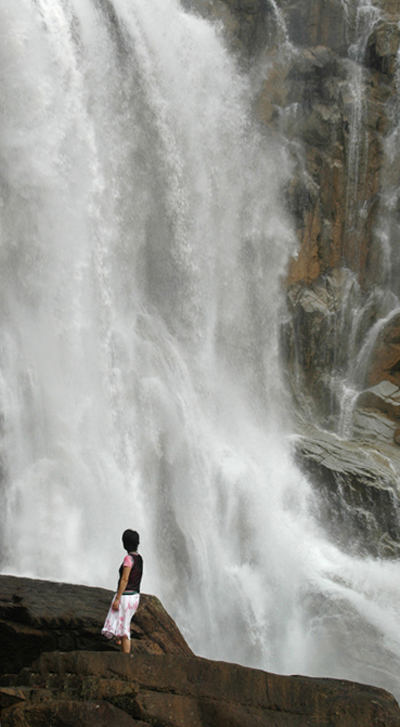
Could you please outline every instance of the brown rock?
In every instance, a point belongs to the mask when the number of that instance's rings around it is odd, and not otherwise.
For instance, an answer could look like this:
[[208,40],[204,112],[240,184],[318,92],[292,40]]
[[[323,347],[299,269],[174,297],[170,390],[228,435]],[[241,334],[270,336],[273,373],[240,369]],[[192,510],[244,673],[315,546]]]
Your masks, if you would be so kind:
[[[400,727],[400,711],[393,697],[383,690],[340,680],[281,676],[232,664],[211,661],[194,656],[177,635],[175,626],[155,600],[156,611],[147,614],[146,638],[150,640],[155,633],[164,634],[163,649],[171,648],[176,653],[132,653],[128,655],[113,651],[52,651],[45,653],[29,668],[22,669],[20,673],[1,677],[0,702],[2,727],[110,727],[120,727],[154,725],[158,727],[269,727],[353,727],[356,723],[368,727]],[[73,603],[77,613],[57,602],[59,593],[71,594],[69,585],[49,600],[49,589],[63,585],[2,576],[0,582],[3,587],[2,608],[12,622],[16,605],[6,599],[5,592],[20,598],[19,607],[46,630],[51,623],[59,625],[67,614],[67,624],[82,627],[83,614],[93,618],[90,606],[93,597],[101,597],[100,589],[89,589],[84,586],[73,586]],[[32,610],[28,609],[23,596],[27,587],[32,595]],[[166,625],[172,633],[168,643],[165,636]],[[158,612],[162,626],[155,624]],[[177,654],[177,642],[182,648]]]
[[381,21],[374,29],[368,41],[366,55],[366,64],[384,74],[392,75],[396,72],[397,55],[399,47],[399,28],[398,23]]
[[21,704],[13,708],[2,711],[2,727],[50,727],[97,727],[139,727],[145,723],[135,720],[123,711],[106,702],[80,702],[65,700],[58,702],[48,702],[40,704]]
[[300,247],[297,256],[291,259],[289,263],[287,278],[287,282],[288,286],[300,281],[310,283],[318,278],[321,272],[321,262],[318,242],[321,232],[321,223],[320,214],[318,208],[306,212],[304,219],[304,227],[302,234],[304,241]]
[[378,335],[370,357],[366,381],[367,386],[373,386],[386,379],[398,385],[400,384],[400,314],[396,314],[387,321],[383,323]]
[[[90,681],[93,694],[100,683],[104,695],[104,681],[126,683],[125,695],[108,693],[106,700],[135,719],[152,725],[203,727],[351,727],[357,724],[367,727],[400,727],[400,711],[394,698],[384,690],[340,680],[281,676],[222,662],[215,662],[191,656],[139,654],[130,657],[120,653],[74,652],[67,654],[54,652],[43,655],[34,667],[21,673],[19,681],[43,680],[45,686],[41,688],[42,711],[48,706],[48,714],[77,714],[76,722],[55,722],[55,725],[81,725],[79,710],[80,701],[76,692],[75,700],[76,707],[71,706],[71,698],[66,699],[72,678],[82,687]],[[3,710],[2,727],[41,727],[43,722],[36,723],[35,696],[29,702]],[[91,696],[91,705],[102,703]],[[16,721],[22,713],[23,721]]]
[[[105,589],[36,580],[0,575],[0,584],[0,673],[15,672],[28,665],[44,651],[62,650],[69,651],[79,649],[104,650],[117,648],[101,636],[101,630],[113,593]],[[193,654],[172,619],[155,596],[142,594],[139,608],[132,623],[132,650],[138,652],[157,653]]]
[[400,422],[400,387],[386,380],[382,380],[379,384],[362,392],[357,398],[356,407],[383,413],[387,418],[393,422]]
[[343,51],[346,44],[346,35],[345,9],[340,0],[326,0],[322,3],[318,0],[282,0],[281,5],[287,20],[290,37],[293,43],[300,46],[309,46],[326,45],[337,51]]

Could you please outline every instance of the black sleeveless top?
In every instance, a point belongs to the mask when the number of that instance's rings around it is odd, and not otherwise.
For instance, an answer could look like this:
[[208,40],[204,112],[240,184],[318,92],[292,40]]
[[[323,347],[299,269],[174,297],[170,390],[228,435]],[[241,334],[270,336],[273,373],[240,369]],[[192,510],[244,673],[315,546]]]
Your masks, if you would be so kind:
[[[141,555],[137,553],[128,553],[128,555],[131,559],[133,564],[130,572],[128,582],[125,590],[122,595],[129,595],[133,593],[140,593],[140,585],[142,577],[143,569],[143,561]],[[118,587],[120,582],[123,572],[124,563],[122,563],[119,570],[119,576]]]

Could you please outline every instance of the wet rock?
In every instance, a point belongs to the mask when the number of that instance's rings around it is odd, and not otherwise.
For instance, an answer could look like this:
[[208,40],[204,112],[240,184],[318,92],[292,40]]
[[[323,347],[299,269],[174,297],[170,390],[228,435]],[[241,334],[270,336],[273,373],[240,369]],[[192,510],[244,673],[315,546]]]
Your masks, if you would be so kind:
[[295,45],[304,46],[326,45],[338,52],[344,52],[347,44],[346,29],[346,10],[344,4],[338,0],[326,0],[322,3],[318,0],[299,0],[295,2],[291,0],[282,0],[281,4],[287,24],[290,39]]
[[370,357],[366,379],[367,385],[373,386],[381,381],[388,380],[396,384],[400,384],[400,314],[398,311],[387,320],[383,320]]
[[387,380],[383,380],[378,384],[360,393],[355,401],[354,410],[352,416],[352,436],[359,439],[391,443],[396,442],[396,435],[400,422],[400,387]]
[[[293,178],[287,188],[287,202],[296,226],[299,243],[297,255],[290,261],[286,281],[288,296],[288,316],[282,330],[282,350],[287,372],[287,379],[301,421],[313,422],[328,430],[339,431],[343,388],[340,382],[352,377],[355,361],[366,340],[369,330],[391,310],[383,301],[391,266],[390,285],[395,294],[399,294],[400,255],[393,244],[388,262],[387,238],[397,239],[400,222],[398,191],[400,180],[400,155],[397,151],[397,84],[396,66],[398,62],[400,7],[397,1],[379,3],[363,10],[357,3],[282,0],[280,4],[292,48],[269,49],[267,55],[269,61],[257,108],[262,122],[288,140],[287,148],[293,162]],[[355,380],[355,389],[374,386],[382,380],[400,384],[400,338],[396,319],[383,328],[362,381]],[[374,410],[360,401],[354,411],[353,430],[358,441],[374,439],[393,442],[393,418],[377,402]]]
[[[357,723],[367,727],[381,723],[388,727],[398,727],[400,723],[400,711],[394,698],[383,690],[340,680],[280,676],[236,665],[189,656],[140,654],[131,657],[118,653],[73,652],[68,654],[54,652],[42,656],[32,668],[21,673],[17,680],[31,687],[30,699],[2,710],[2,727],[33,727],[38,710],[47,711],[55,726],[79,724],[79,706],[89,702],[88,711],[107,703],[142,724],[201,727],[242,727],[247,724],[256,727],[329,727],[346,727]],[[76,722],[57,721],[57,715],[71,715],[75,708]],[[75,693],[71,699],[71,687]]]
[[374,29],[368,40],[365,61],[367,66],[376,70],[385,75],[393,76],[396,70],[397,59],[397,55],[399,47],[399,37],[400,33],[398,23],[381,21]]
[[275,15],[273,6],[263,0],[182,0],[183,7],[195,12],[208,19],[216,21],[223,27],[227,40],[232,49],[238,51],[242,59],[247,59],[253,57],[266,45],[274,30],[276,23],[274,19]]
[[[44,651],[63,650],[97,650],[116,649],[114,645],[102,637],[100,633],[113,593],[105,589],[81,586],[0,575],[0,673],[19,671],[23,666],[27,666]],[[173,621],[156,597],[142,594],[139,608],[132,623],[132,648],[133,652],[192,654],[191,650]]]
[[[291,286],[288,292],[288,321],[282,329],[282,351],[288,367],[287,381],[302,417],[311,422],[318,423],[325,428],[334,429],[340,407],[339,396],[340,392],[336,389],[336,381],[340,373],[346,370],[351,352],[351,338],[354,334],[353,326],[354,310],[360,307],[363,296],[355,276],[345,269],[336,269],[330,275],[322,276],[317,280],[306,286],[299,282]],[[358,335],[361,336],[369,324],[370,316],[366,315],[359,323]],[[371,301],[372,309],[375,302]]]
[[358,396],[356,405],[365,409],[373,410],[384,413],[388,418],[394,422],[400,421],[400,387],[386,380],[382,380],[379,384],[364,391]]
[[393,441],[396,425],[383,414],[377,411],[367,408],[356,406],[353,412],[352,419],[352,437],[364,441],[386,442],[390,443]]
[[400,516],[399,499],[400,453],[394,450],[390,443],[364,441],[361,448],[359,441],[342,439],[333,434],[310,426],[304,428],[304,435],[295,438],[294,445],[296,460],[314,486],[318,502],[316,514],[334,541],[351,553],[391,558],[400,556]]

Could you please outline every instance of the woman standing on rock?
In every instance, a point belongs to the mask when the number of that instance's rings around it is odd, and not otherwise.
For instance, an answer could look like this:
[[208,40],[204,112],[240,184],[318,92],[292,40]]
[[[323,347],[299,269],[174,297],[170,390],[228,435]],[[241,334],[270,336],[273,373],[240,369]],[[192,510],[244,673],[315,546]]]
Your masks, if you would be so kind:
[[126,530],[122,536],[123,545],[127,553],[119,570],[118,590],[113,600],[106,618],[102,632],[109,639],[114,638],[124,653],[130,653],[131,644],[130,623],[138,607],[140,598],[140,586],[143,568],[142,556],[137,552],[139,541],[139,534],[132,530]]

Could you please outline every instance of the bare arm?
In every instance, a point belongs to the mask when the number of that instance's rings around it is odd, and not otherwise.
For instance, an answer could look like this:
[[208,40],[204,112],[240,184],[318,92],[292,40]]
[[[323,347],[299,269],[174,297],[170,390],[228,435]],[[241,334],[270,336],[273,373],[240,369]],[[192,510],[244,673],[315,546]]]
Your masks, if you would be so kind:
[[112,606],[113,610],[118,610],[121,596],[125,590],[128,583],[130,571],[131,571],[132,567],[124,566],[122,576],[119,585],[117,594],[113,602]]

